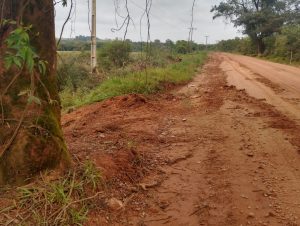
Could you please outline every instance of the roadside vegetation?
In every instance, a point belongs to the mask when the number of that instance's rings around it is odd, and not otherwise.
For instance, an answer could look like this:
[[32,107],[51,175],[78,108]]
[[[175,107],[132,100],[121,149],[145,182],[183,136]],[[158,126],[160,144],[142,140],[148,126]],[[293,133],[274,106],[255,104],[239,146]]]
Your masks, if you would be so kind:
[[260,1],[243,1],[239,0],[235,1],[229,0],[224,0],[212,8],[212,12],[214,13],[214,18],[222,17],[228,20],[236,27],[240,27],[242,32],[247,36],[244,38],[237,38],[229,40],[220,41],[215,47],[216,50],[239,53],[252,56],[257,56],[279,62],[284,63],[291,63],[300,64],[300,26],[299,1],[292,0]]
[[0,225],[82,225],[87,219],[87,215],[92,208],[94,210],[102,207],[95,203],[102,199],[106,186],[103,180],[101,172],[97,169],[93,163],[89,162],[79,163],[79,166],[69,171],[64,177],[56,176],[46,172],[42,174],[34,182],[24,186],[21,186],[16,189],[9,189],[1,188],[2,194],[6,194],[5,198],[6,202],[2,203],[0,214]]
[[255,44],[247,37],[221,41],[217,44],[216,49],[222,51],[227,52],[238,53],[251,56],[258,56],[262,58],[281,63],[292,64],[300,65],[300,25],[293,25],[283,27],[280,33],[275,34],[271,37],[265,38],[266,48],[263,54],[257,55],[257,50]]
[[[196,51],[200,48],[194,43],[192,48],[187,42],[183,41],[178,42],[177,45],[171,42],[161,43],[157,41],[153,43],[150,53],[132,51],[132,44],[128,41],[123,42],[115,40],[105,44],[98,52],[98,75],[91,75],[89,72],[89,57],[88,52],[84,51],[66,52],[60,52],[58,75],[60,87],[60,93],[63,109],[68,109],[104,100],[116,96],[133,93],[146,94],[154,93],[163,89],[165,83],[180,84],[188,81],[193,77],[199,66],[203,64],[207,54],[203,51]],[[190,49],[194,50],[191,53]]]

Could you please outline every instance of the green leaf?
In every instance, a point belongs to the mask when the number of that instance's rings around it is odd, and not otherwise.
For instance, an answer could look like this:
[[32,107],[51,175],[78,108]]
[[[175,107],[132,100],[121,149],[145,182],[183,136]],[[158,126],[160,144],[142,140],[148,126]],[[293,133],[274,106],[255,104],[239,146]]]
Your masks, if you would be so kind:
[[25,66],[25,67],[31,74],[35,70],[42,74],[46,74],[46,61],[39,60],[39,57],[30,43],[30,37],[28,32],[32,29],[32,25],[24,27],[25,26],[19,26],[9,34],[5,41],[7,48],[7,55],[5,58],[5,68],[8,69],[12,67],[12,65],[16,65],[20,69]]
[[12,56],[8,56],[6,57],[5,57],[4,61],[4,65],[6,70],[9,70],[13,64],[14,61]]
[[46,71],[46,61],[39,60],[38,64],[39,72],[43,75],[45,75]]
[[32,104],[30,103],[35,103],[39,105],[41,105],[41,101],[38,97],[34,96],[29,96],[28,101],[28,103]]
[[32,50],[30,48],[26,48],[25,59],[26,64],[27,68],[31,74],[33,72],[34,64],[34,60]]
[[13,57],[13,62],[20,70],[22,67],[22,62],[20,58],[18,57]]

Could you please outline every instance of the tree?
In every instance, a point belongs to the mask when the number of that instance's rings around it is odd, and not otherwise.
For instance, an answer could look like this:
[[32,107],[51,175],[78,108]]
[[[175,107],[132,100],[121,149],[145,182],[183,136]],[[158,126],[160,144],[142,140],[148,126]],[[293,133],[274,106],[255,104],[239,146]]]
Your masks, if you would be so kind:
[[282,35],[286,37],[286,52],[287,50],[290,54],[290,62],[294,61],[292,60],[294,59],[298,61],[300,60],[300,25],[298,24],[294,25],[285,26],[282,30]]
[[70,160],[65,143],[61,127],[60,116],[60,106],[56,76],[56,46],[54,22],[54,7],[53,0],[12,0],[8,1],[4,0],[0,0],[0,5],[2,9],[1,21],[0,34],[0,98],[1,102],[0,115],[0,184],[13,183],[21,183],[42,170],[58,167],[64,168],[70,164]]
[[257,45],[258,53],[262,54],[265,50],[264,38],[268,37],[275,33],[275,32],[279,32],[284,23],[295,22],[294,16],[297,16],[299,19],[299,0],[223,0],[219,5],[215,5],[211,11],[214,12],[214,19],[218,17],[224,17],[229,20],[237,27],[243,27],[243,32],[249,36],[253,42]]

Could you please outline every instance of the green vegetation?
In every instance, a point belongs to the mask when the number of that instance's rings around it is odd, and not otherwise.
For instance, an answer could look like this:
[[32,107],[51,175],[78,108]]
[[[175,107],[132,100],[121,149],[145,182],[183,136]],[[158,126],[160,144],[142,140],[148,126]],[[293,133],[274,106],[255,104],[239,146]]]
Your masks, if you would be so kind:
[[89,53],[85,52],[61,52],[58,54],[59,58],[58,70],[57,74],[60,92],[61,91],[66,88],[73,92],[76,91],[82,87],[91,88],[93,81],[90,80],[89,71],[90,69],[88,65],[89,63]]
[[[151,48],[157,48],[166,50],[170,51],[174,53],[182,53],[182,47],[184,47],[184,51],[188,53],[188,49],[195,51],[202,51],[206,49],[206,45],[194,43],[190,43],[190,47],[188,46],[188,42],[185,40],[180,40],[175,42],[169,39],[164,42],[159,40],[154,40],[151,44]],[[88,36],[78,36],[72,39],[62,39],[58,48],[59,51],[90,51],[90,42],[91,38]],[[132,52],[140,52],[145,49],[147,42],[134,42],[130,40],[124,41],[129,45]],[[100,51],[105,48],[113,42],[118,42],[115,40],[108,40],[110,39],[103,40],[97,39],[97,49]]]
[[75,169],[71,170],[64,176],[54,180],[52,175],[45,173],[39,177],[36,181],[28,185],[16,189],[12,188],[4,193],[12,195],[11,197],[5,196],[6,200],[11,200],[11,205],[6,206],[0,210],[0,225],[8,225],[12,224],[17,225],[83,225],[87,218],[89,210],[95,209],[96,205],[95,200],[99,200],[104,189],[103,184],[103,179],[101,176],[101,172],[96,169],[95,165],[90,162],[86,162]]
[[[116,96],[133,93],[146,94],[154,93],[163,89],[163,84],[166,83],[179,84],[189,81],[194,76],[196,69],[204,63],[207,54],[203,52],[177,56],[169,54],[165,51],[154,50],[149,58],[150,62],[147,64],[143,61],[143,57],[136,57],[138,56],[131,57],[131,63],[125,67],[120,69],[113,67],[108,68],[110,69],[100,68],[104,71],[104,75],[93,89],[84,87],[76,90],[68,87],[68,85],[62,90],[61,95],[62,105],[65,110],[71,107],[77,107],[95,102],[101,101]],[[90,81],[91,74],[85,78]]]
[[271,37],[275,34],[280,31],[283,25],[292,24],[299,24],[299,0],[228,0],[223,0],[217,5],[213,7],[211,11],[214,12],[214,18],[223,17],[233,23],[237,27],[241,27],[244,34],[248,35],[252,42],[256,47],[259,54],[263,54],[266,50],[267,45],[267,41],[266,39]]
[[99,52],[98,56],[99,62],[101,67],[107,69],[113,66],[118,67],[122,67],[128,64],[130,60],[130,56],[131,48],[130,43],[126,41],[124,42],[117,40],[115,40],[105,45]]
[[[278,32],[269,37],[264,39],[266,46],[265,50],[262,54],[258,55],[263,58],[270,59],[270,60],[282,63],[289,63],[300,64],[300,25],[289,25],[284,27]],[[255,43],[252,42],[250,38],[246,37],[247,38],[238,38],[219,42],[216,46],[216,49],[226,52],[231,52],[240,53],[245,55],[256,56],[257,54]]]
[[214,12],[214,18],[223,17],[233,23],[235,27],[241,27],[243,32],[248,37],[221,41],[216,45],[216,49],[227,52],[234,52],[248,55],[261,57],[284,63],[300,62],[300,27],[299,23],[300,19],[299,8],[299,0],[267,0],[263,1],[257,0],[223,0],[217,5],[213,7],[211,11]]

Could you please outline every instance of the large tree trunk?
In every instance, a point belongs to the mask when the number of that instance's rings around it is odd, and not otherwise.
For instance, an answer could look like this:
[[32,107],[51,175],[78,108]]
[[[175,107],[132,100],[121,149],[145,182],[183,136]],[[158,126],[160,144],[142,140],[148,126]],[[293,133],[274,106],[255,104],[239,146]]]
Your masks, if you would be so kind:
[[[66,148],[61,127],[60,116],[60,108],[57,83],[56,78],[56,48],[53,0],[0,0],[0,8],[3,14],[1,18],[17,21],[22,21],[24,25],[33,25],[30,34],[31,43],[41,59],[47,61],[47,70],[45,75],[38,75],[42,81],[40,83],[37,78],[35,82],[36,89],[35,94],[41,101],[41,105],[33,103],[28,105],[28,97],[18,95],[20,92],[29,88],[31,79],[28,71],[24,70],[8,91],[3,95],[4,91],[17,72],[17,68],[5,71],[3,65],[3,59],[6,50],[5,41],[10,31],[13,31],[15,25],[4,25],[0,29],[0,99],[2,95],[2,105],[0,111],[0,184],[13,183],[22,183],[26,180],[42,170],[55,168],[57,167],[64,168],[69,165],[70,161],[69,155]],[[49,101],[49,94],[55,102],[50,104]]]

